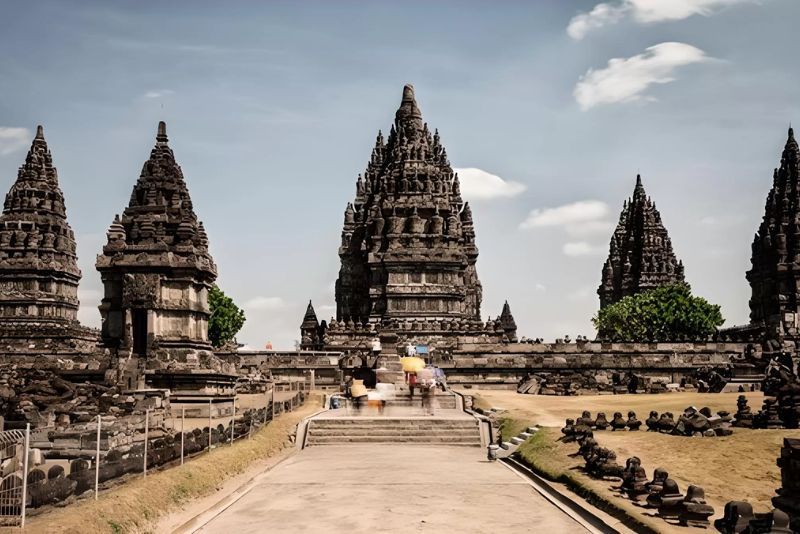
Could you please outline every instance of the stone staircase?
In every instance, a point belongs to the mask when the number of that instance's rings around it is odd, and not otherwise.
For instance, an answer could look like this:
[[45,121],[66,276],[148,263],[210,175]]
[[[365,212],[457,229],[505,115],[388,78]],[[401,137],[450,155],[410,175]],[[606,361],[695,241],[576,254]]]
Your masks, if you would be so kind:
[[509,457],[516,452],[520,445],[521,445],[536,433],[540,429],[534,425],[533,427],[529,427],[516,436],[512,437],[509,441],[504,442],[500,445],[490,445],[490,459],[499,459]]
[[429,416],[420,418],[400,417],[346,417],[314,418],[309,421],[306,436],[306,446],[360,444],[422,444],[429,445],[482,446],[478,420],[468,418],[446,418]]

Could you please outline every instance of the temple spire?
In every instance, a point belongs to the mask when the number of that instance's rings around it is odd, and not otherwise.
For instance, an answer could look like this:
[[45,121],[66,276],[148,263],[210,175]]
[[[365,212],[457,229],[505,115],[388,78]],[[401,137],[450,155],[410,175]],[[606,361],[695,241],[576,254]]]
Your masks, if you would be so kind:
[[603,267],[601,277],[601,284],[598,290],[601,308],[618,301],[623,297],[632,295],[667,284],[684,282],[684,269],[682,263],[675,257],[669,237],[654,202],[648,197],[642,183],[641,175],[637,174],[635,187],[632,195],[623,205],[618,224],[611,238],[608,258]]
[[35,140],[36,139],[44,140],[43,127],[42,125],[38,125],[37,127],[37,131],[35,136]]
[[316,328],[319,324],[318,319],[316,314],[311,300],[310,299],[304,316],[301,328],[305,328],[311,326]]
[[422,115],[416,101],[413,85],[408,84],[404,86],[401,104],[396,113],[395,119],[398,127],[403,126],[404,133],[409,136],[423,130],[423,126]]
[[800,279],[794,267],[800,260],[800,242],[797,238],[795,221],[800,217],[800,206],[796,192],[800,181],[800,149],[790,125],[781,157],[780,165],[773,173],[772,186],[767,196],[763,218],[752,244],[751,268],[746,276],[751,287],[750,318],[753,324],[765,323],[769,329],[768,335],[785,335],[796,327],[793,318],[788,324],[786,317],[792,317],[800,311],[800,300],[795,289]]
[[163,121],[159,121],[158,126],[156,139],[158,143],[167,143],[168,139],[166,131],[166,123]]

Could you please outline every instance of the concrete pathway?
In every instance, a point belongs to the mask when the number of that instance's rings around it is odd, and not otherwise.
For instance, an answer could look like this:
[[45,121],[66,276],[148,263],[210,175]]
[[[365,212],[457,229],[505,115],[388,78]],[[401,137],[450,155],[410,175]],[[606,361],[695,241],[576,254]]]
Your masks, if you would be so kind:
[[309,447],[275,467],[248,493],[198,531],[204,533],[242,534],[271,532],[312,533],[447,532],[470,533],[503,532],[527,532],[578,533],[587,531],[538,494],[521,478],[502,465],[486,461],[484,449],[468,447],[377,445]]

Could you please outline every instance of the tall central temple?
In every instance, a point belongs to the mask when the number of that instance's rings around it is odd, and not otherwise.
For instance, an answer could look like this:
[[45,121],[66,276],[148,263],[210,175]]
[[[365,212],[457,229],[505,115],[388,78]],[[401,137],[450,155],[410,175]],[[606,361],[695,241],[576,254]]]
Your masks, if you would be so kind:
[[516,328],[508,306],[504,307],[504,318],[482,323],[480,313],[482,288],[476,272],[477,250],[471,207],[462,199],[458,176],[454,173],[437,131],[432,133],[423,121],[412,86],[405,85],[402,100],[387,139],[379,131],[366,171],[357,178],[355,200],[346,207],[339,251],[341,266],[335,290],[337,312],[330,324],[318,323],[310,304],[301,327],[304,347],[343,345],[357,346],[354,340],[387,329],[397,331],[402,337],[422,342],[465,336],[488,336],[494,342],[516,338]]

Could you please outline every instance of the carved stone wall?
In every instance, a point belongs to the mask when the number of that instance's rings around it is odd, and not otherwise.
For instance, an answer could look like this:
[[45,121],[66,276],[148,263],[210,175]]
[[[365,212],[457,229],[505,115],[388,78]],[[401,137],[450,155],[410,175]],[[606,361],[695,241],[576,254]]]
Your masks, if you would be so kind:
[[[182,172],[169,145],[163,121],[159,126],[155,145],[132,192],[129,204],[121,216],[116,216],[107,233],[108,240],[95,264],[104,282],[104,296],[100,308],[103,324],[103,340],[106,345],[124,354],[140,350],[139,356],[185,359],[186,355],[199,351],[211,351],[208,336],[208,292],[216,277],[216,267],[208,249],[208,240],[204,227],[195,214]],[[137,340],[142,329],[146,329],[146,343]]]
[[78,300],[77,290],[81,275],[77,262],[74,234],[67,221],[63,194],[59,185],[57,173],[40,125],[23,165],[19,169],[17,177],[6,196],[0,222],[0,346],[5,350],[36,350],[47,352],[77,349],[90,350],[96,339],[96,332],[81,326],[77,320]]
[[639,175],[632,197],[624,203],[619,222],[611,238],[609,256],[603,267],[601,284],[598,290],[601,308],[618,301],[625,297],[672,283],[684,282],[684,270],[682,262],[675,257],[671,242],[654,202],[646,194]]

